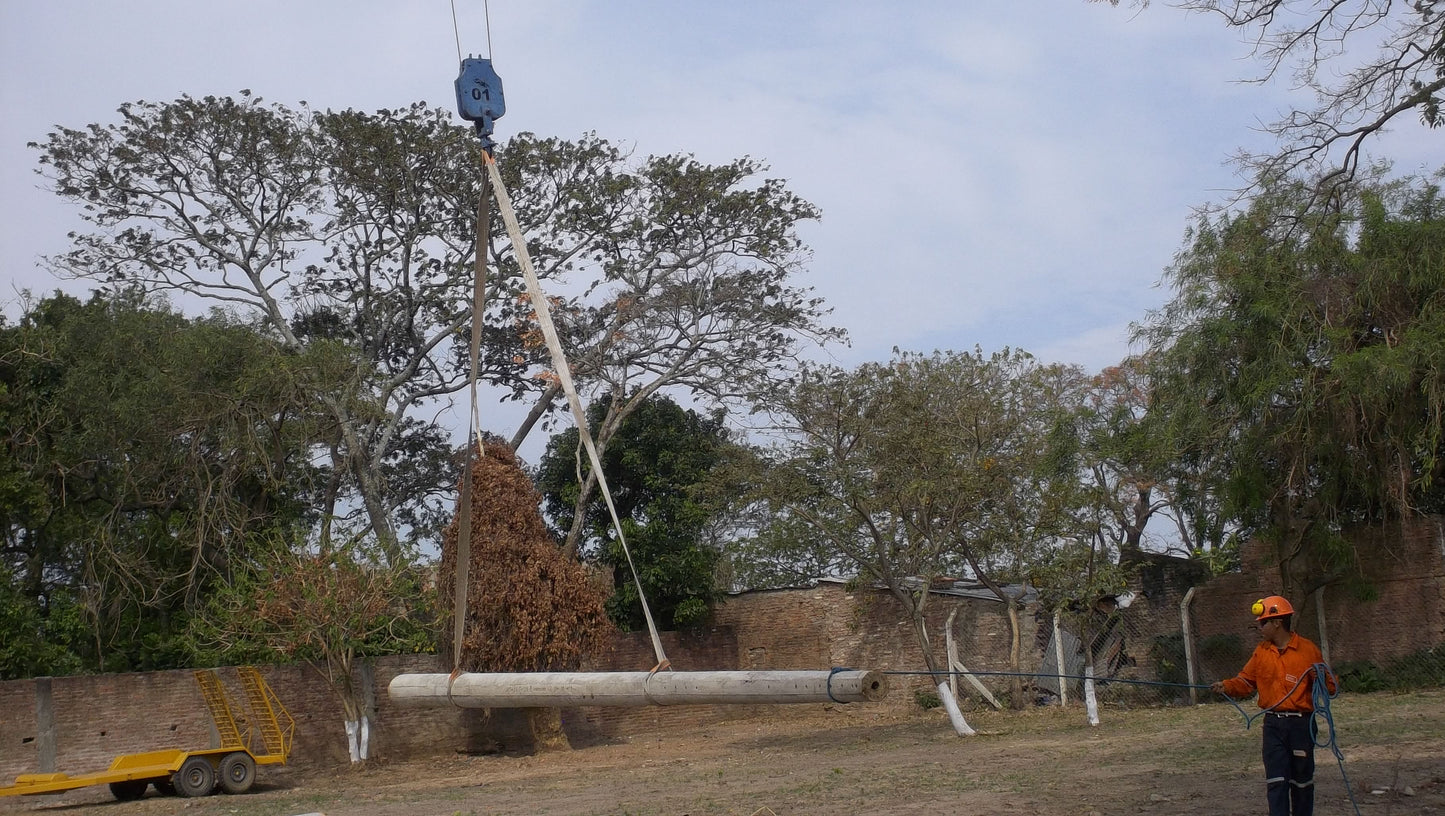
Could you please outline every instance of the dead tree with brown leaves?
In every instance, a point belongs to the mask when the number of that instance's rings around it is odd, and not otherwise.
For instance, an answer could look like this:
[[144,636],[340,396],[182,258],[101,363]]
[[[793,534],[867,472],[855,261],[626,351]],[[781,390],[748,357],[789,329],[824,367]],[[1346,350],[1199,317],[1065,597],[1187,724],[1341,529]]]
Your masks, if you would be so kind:
[[[593,579],[584,565],[566,557],[549,532],[540,511],[541,496],[522,469],[514,452],[503,443],[489,441],[471,468],[470,544],[464,636],[457,668],[475,672],[521,672],[574,670],[599,649],[611,626],[605,613],[603,582]],[[457,576],[459,514],[445,530],[439,575],[441,607],[449,619],[455,614],[452,589]],[[568,748],[556,709],[527,709],[536,748]]]

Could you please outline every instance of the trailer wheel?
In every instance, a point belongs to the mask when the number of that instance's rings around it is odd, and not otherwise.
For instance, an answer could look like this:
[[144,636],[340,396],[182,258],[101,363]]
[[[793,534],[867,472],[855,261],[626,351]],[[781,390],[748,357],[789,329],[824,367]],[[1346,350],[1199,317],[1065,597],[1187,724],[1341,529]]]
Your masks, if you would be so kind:
[[211,764],[205,757],[194,756],[187,759],[173,778],[173,782],[178,792],[187,797],[197,797],[209,795],[213,792],[215,785],[215,772]]
[[250,755],[244,752],[235,752],[225,756],[220,763],[220,785],[228,794],[238,794],[246,792],[253,784],[256,774],[255,762]]
[[141,798],[149,784],[149,780],[142,779],[138,780],[126,780],[109,783],[109,788],[118,801],[131,801]]
[[177,790],[172,777],[168,776],[153,778],[152,783],[157,794],[164,796],[173,796],[177,795]]

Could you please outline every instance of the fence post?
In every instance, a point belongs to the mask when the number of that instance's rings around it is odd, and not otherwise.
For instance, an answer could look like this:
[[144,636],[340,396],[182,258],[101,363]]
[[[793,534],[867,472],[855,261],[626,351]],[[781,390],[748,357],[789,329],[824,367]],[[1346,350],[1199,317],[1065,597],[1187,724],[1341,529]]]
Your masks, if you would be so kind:
[[955,605],[948,617],[945,627],[946,657],[948,664],[948,681],[950,692],[957,699],[957,676],[955,664],[961,662],[958,657],[957,649],[953,634],[954,624],[959,607]]
[[36,745],[39,773],[56,773],[57,745],[57,737],[51,676],[35,678],[36,700]]
[[1066,706],[1067,700],[1063,645],[1061,635],[1061,611],[1056,608],[1053,618],[1053,639],[1054,643],[1060,707]]
[[1181,601],[1181,618],[1182,636],[1185,654],[1188,682],[1190,686],[1189,693],[1191,704],[1198,704],[1197,675],[1197,669],[1190,611],[1191,603],[1197,587],[1190,587]]

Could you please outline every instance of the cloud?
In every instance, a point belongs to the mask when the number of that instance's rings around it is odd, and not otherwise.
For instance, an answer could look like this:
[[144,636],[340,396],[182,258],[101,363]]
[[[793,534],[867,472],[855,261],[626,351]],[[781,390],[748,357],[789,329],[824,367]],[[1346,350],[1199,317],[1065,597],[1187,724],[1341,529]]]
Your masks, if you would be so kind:
[[[1287,105],[1291,89],[1239,84],[1251,73],[1247,46],[1212,20],[1157,5],[1139,13],[1088,2],[960,4],[935,0],[890,4],[837,1],[682,3],[659,0],[533,0],[492,4],[492,42],[509,103],[498,137],[525,130],[571,138],[590,131],[648,153],[688,152],[713,163],[746,154],[764,159],[796,192],[823,208],[823,220],[803,229],[814,252],[806,277],[856,339],[846,360],[885,359],[892,348],[1014,346],[1110,362],[1126,352],[1122,330],[1167,294],[1153,286],[1177,249],[1193,206],[1216,200],[1239,182],[1223,161],[1238,146],[1268,144],[1253,128]],[[377,0],[263,0],[241,5],[172,0],[70,0],[58,3],[0,3],[0,208],[0,254],[14,286],[48,290],[56,282],[34,265],[37,256],[62,251],[77,220],[69,206],[37,187],[34,152],[22,147],[54,125],[109,121],[122,102],[252,90],[273,102],[371,110],[422,100],[449,108],[458,47],[448,3]],[[486,52],[486,26],[480,2],[456,4],[463,53]],[[1413,164],[1433,157],[1438,141],[1401,123],[1400,155]]]

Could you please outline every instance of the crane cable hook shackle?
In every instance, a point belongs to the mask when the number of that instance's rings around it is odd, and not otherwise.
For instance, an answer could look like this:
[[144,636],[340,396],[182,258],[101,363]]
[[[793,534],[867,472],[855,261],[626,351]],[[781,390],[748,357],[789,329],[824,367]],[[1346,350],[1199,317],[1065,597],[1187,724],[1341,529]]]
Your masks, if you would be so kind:
[[[525,239],[494,159],[493,125],[506,112],[502,83],[489,58],[469,57],[460,60],[460,71],[455,83],[459,116],[474,123],[482,148],[485,169],[482,198],[478,206],[476,273],[472,314],[471,376],[472,430],[478,433],[477,452],[482,450],[475,383],[479,348],[479,328],[484,302],[485,255],[490,242],[489,193],[495,197],[522,272],[555,369],[572,412],[614,527],[623,550],[636,587],[657,661],[649,675],[672,668],[660,639],[637,568],[628,545],[580,401],[570,376],[570,368],[551,320],[547,302],[528,255]],[[470,554],[471,476],[470,441],[459,500],[458,547],[454,618],[454,667],[448,686],[460,676],[464,640]]]
[[473,123],[483,148],[491,156],[496,143],[492,139],[494,122],[505,114],[505,103],[502,83],[489,58],[469,57],[461,60],[459,74],[455,82],[458,110],[460,117]]

